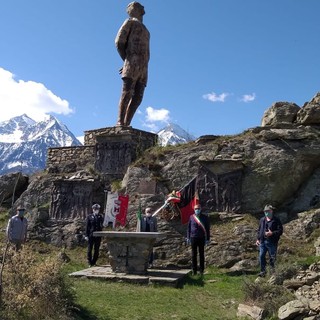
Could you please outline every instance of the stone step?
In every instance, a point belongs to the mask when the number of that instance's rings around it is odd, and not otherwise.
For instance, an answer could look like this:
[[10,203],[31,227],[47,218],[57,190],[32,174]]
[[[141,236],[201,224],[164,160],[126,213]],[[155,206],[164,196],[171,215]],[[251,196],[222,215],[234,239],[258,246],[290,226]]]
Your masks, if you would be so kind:
[[156,268],[148,269],[146,274],[139,275],[135,274],[117,273],[113,272],[110,265],[105,265],[103,266],[97,266],[85,269],[71,273],[69,276],[74,277],[84,277],[90,279],[100,279],[108,281],[123,282],[148,285],[151,284],[157,284],[179,288],[183,287],[184,282],[186,277],[190,271],[189,269],[164,269]]

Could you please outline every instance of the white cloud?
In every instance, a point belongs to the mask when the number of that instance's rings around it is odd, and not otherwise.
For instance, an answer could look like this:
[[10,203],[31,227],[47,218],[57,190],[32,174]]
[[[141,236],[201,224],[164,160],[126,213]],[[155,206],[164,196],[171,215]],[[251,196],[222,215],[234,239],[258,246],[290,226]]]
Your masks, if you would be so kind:
[[215,94],[217,93],[212,92],[212,93],[205,94],[204,93],[203,98],[212,102],[225,102],[225,99],[231,94],[227,93],[222,93],[219,95]]
[[150,106],[146,108],[146,112],[145,121],[142,125],[147,128],[153,132],[155,132],[159,131],[160,124],[164,123],[168,123],[170,120],[170,115],[169,117],[170,111],[168,110],[163,108],[159,109],[154,109],[154,108]]
[[247,102],[245,103],[249,102],[254,101],[256,97],[256,94],[254,93],[252,94],[247,94],[242,96],[240,100],[240,101]]
[[12,73],[0,67],[0,107],[1,105],[0,121],[7,120],[15,116],[25,114],[37,121],[42,120],[46,114],[53,113],[66,115],[74,112],[70,106],[68,101],[56,96],[52,91],[48,89],[41,83],[32,81],[16,80]]
[[170,111],[166,109],[155,109],[151,107],[147,107],[146,110],[147,115],[146,116],[146,121],[149,122],[161,121],[162,122],[168,122],[170,118],[169,119],[169,115]]

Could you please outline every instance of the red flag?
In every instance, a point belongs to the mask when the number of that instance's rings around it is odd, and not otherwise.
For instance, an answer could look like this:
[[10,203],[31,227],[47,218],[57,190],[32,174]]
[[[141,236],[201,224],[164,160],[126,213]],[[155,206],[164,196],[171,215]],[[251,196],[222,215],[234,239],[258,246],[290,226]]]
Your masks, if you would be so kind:
[[180,197],[180,201],[177,204],[180,210],[181,218],[181,223],[184,224],[188,223],[190,217],[194,212],[194,206],[199,203],[199,199],[197,189],[197,177],[195,177],[185,186],[180,190],[178,192]]
[[116,222],[120,223],[121,226],[125,226],[126,222],[126,218],[127,214],[129,197],[128,195],[119,195],[118,198],[118,208],[119,212],[116,215]]

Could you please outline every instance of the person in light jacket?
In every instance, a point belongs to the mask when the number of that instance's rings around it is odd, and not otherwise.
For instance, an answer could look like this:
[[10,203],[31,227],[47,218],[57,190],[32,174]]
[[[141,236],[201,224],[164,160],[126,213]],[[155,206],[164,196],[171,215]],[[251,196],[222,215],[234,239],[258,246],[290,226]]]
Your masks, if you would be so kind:
[[24,215],[25,215],[25,208],[21,207],[17,207],[17,214],[12,217],[9,219],[6,231],[7,237],[9,242],[15,245],[15,247],[16,251],[20,250],[22,246],[26,241],[27,237],[27,232],[28,222]]

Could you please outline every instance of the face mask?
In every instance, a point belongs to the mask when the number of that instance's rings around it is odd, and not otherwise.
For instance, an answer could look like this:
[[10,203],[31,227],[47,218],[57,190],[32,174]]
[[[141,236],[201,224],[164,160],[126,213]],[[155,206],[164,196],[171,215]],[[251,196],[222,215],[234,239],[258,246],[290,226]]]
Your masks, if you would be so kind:
[[25,210],[19,210],[18,212],[18,216],[21,217],[23,217],[25,212],[23,211]]
[[93,210],[93,212],[96,216],[99,212],[99,210]]
[[147,218],[148,217],[151,217],[152,214],[153,213],[150,212],[146,213]]
[[265,213],[265,217],[272,218],[273,214],[272,212],[265,212],[264,215]]
[[201,209],[195,209],[195,214],[198,215],[201,213]]

